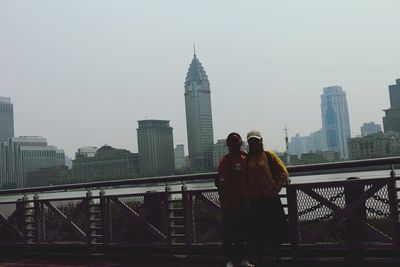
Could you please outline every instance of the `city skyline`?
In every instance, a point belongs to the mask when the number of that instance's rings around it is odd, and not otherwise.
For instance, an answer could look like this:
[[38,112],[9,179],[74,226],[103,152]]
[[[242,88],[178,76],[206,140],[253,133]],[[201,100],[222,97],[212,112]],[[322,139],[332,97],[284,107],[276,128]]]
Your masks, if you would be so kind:
[[356,137],[363,122],[372,121],[382,125],[383,109],[389,107],[388,85],[400,77],[397,59],[400,55],[396,45],[400,42],[396,27],[400,22],[397,12],[400,3],[388,0],[383,4],[372,1],[339,1],[327,4],[311,1],[301,3],[274,3],[270,1],[242,4],[229,2],[229,12],[225,12],[227,2],[216,3],[207,1],[188,15],[191,4],[180,1],[161,3],[155,9],[150,4],[137,2],[110,4],[102,1],[83,3],[78,7],[66,2],[39,1],[22,5],[17,1],[1,1],[0,6],[0,32],[4,38],[0,46],[0,95],[11,98],[14,108],[14,136],[26,135],[43,136],[52,144],[63,149],[71,156],[82,146],[101,146],[105,144],[137,151],[135,125],[138,120],[154,118],[170,120],[174,131],[174,144],[187,144],[182,84],[192,52],[192,42],[196,41],[197,53],[206,67],[211,82],[214,129],[214,140],[223,139],[232,130],[244,135],[253,128],[259,129],[265,138],[264,142],[269,149],[284,151],[284,125],[289,127],[289,136],[304,135],[321,128],[319,105],[320,90],[326,86],[339,85],[346,89],[352,135]]

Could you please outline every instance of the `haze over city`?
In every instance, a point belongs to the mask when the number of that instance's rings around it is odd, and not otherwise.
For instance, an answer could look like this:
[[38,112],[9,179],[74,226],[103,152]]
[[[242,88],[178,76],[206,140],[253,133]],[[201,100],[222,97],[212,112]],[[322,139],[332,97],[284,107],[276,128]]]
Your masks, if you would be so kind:
[[400,53],[398,46],[400,39],[398,32],[400,2],[396,1],[281,1],[167,1],[51,1],[6,1],[0,1],[0,96],[10,97],[14,105],[15,135],[38,135],[46,137],[50,143],[65,150],[67,155],[72,156],[78,147],[110,145],[137,151],[136,121],[146,119],[167,119],[174,129],[174,144],[187,144],[184,93],[184,80],[193,55],[193,42],[196,42],[196,54],[203,65],[211,84],[211,98],[215,141],[226,137],[229,132],[236,131],[244,135],[251,129],[258,129],[263,133],[266,146],[276,150],[284,151],[284,126],[289,127],[289,137],[298,133],[306,135],[321,128],[320,96],[324,87],[336,85],[342,86],[347,95],[352,136],[358,135],[361,124],[371,121],[382,124],[383,110],[389,107],[388,85],[400,78],[399,63]]

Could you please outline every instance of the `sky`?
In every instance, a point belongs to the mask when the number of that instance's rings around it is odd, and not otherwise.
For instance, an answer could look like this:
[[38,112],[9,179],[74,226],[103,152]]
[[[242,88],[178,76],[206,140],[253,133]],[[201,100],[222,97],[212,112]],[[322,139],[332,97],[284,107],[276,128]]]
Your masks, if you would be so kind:
[[347,95],[352,137],[358,135],[363,123],[373,121],[382,125],[383,109],[389,108],[388,86],[400,77],[400,15],[400,0],[281,0],[277,1],[265,0],[204,0],[200,1],[184,0],[120,0],[116,1],[94,0],[0,0],[0,96],[9,97],[14,105],[15,136],[42,136],[72,157],[79,147],[108,145],[137,152],[137,121],[145,119],[168,119],[173,128],[174,144],[187,144],[184,96],[184,82],[189,65],[193,57],[193,42],[196,42],[196,53],[210,80],[214,133],[214,139],[224,139],[232,131],[238,132],[244,137],[251,128],[261,130],[266,148],[283,151],[285,146],[283,129],[287,126],[289,137],[296,134],[307,135],[321,128],[320,96],[324,87],[336,85],[342,86]]

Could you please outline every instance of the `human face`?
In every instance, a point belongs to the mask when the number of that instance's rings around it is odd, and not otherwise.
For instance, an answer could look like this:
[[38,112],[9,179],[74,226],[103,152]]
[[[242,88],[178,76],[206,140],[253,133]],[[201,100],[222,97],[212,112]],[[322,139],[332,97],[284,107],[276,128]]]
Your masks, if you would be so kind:
[[263,148],[262,139],[255,138],[251,138],[248,140],[249,148],[249,152],[253,154],[258,154],[262,152],[263,150]]
[[228,141],[228,147],[230,152],[233,153],[239,153],[241,148],[242,142],[239,136],[235,135],[231,135]]

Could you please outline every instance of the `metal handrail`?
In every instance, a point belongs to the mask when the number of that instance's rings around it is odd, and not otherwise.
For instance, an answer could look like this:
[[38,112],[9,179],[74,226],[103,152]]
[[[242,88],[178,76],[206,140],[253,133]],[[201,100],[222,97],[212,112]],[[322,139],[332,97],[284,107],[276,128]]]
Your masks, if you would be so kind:
[[[12,189],[0,190],[0,195],[8,195],[30,193],[41,192],[62,191],[76,189],[93,189],[106,187],[125,186],[152,184],[161,184],[178,182],[199,181],[206,181],[215,179],[217,172],[210,172],[212,173],[207,173],[183,175],[177,175],[156,177],[138,178],[119,180],[82,183],[71,184],[50,186],[46,186],[27,188]],[[307,175],[315,175],[328,172],[329,171],[333,172],[340,169],[364,168],[380,166],[391,166],[396,164],[400,164],[400,157],[389,157],[387,158],[371,159],[328,163],[304,165],[288,166],[288,170],[291,176],[301,175],[302,174],[307,173]]]

